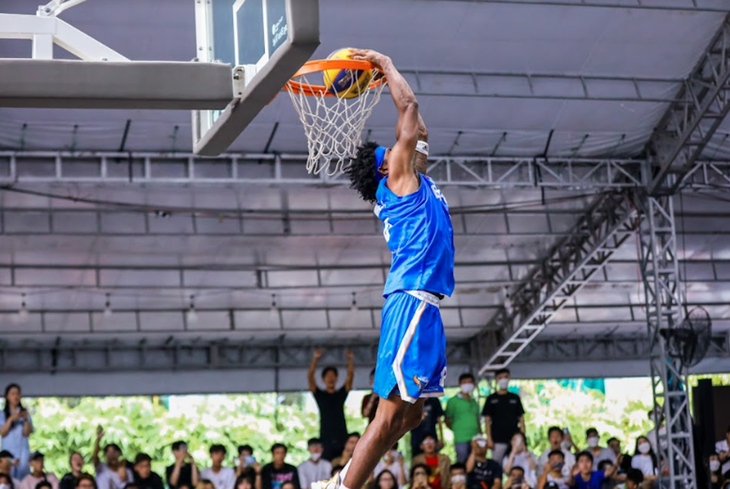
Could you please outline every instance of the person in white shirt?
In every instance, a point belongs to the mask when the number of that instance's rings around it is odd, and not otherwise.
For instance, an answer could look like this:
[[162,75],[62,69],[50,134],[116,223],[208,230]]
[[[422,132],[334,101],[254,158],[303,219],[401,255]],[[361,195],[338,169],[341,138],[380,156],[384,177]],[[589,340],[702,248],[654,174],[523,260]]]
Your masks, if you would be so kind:
[[526,439],[522,433],[517,433],[512,436],[510,447],[507,454],[502,461],[503,470],[505,474],[509,474],[513,467],[518,467],[522,468],[524,481],[531,487],[537,486],[537,460],[534,454],[527,449],[526,444]]
[[222,467],[227,453],[226,447],[220,444],[215,444],[210,447],[209,453],[211,458],[212,466],[201,471],[200,478],[210,480],[214,485],[216,489],[234,489],[236,478],[235,469],[228,467]]
[[331,477],[331,473],[332,467],[330,462],[321,458],[323,451],[323,446],[320,438],[313,438],[308,441],[308,449],[310,454],[310,458],[299,465],[297,469],[301,488],[309,489],[312,483],[328,479]]
[[613,451],[605,447],[599,447],[600,439],[599,433],[596,428],[589,428],[586,432],[586,436],[588,447],[585,451],[589,452],[593,457],[593,471],[598,470],[598,464],[604,460],[609,460],[612,464],[616,462],[616,457]]
[[646,436],[641,436],[637,438],[636,445],[636,450],[631,462],[632,468],[641,470],[644,477],[644,482],[649,481],[653,482],[657,478],[658,470],[658,465],[657,458],[653,451],[650,441]]
[[721,469],[722,474],[726,474],[730,469],[730,425],[726,431],[726,436],[725,440],[718,441],[715,446],[716,453],[717,453],[719,458],[719,462],[722,464]]
[[130,468],[126,467],[126,462],[121,460],[122,452],[121,448],[117,444],[111,443],[106,445],[103,451],[106,463],[101,462],[99,455],[101,438],[102,439],[105,432],[101,426],[97,428],[97,435],[92,456],[92,460],[96,473],[96,480],[98,489],[123,489],[127,483],[133,482],[133,474]]
[[405,468],[403,455],[398,450],[397,444],[390,449],[378,463],[373,473],[373,477],[377,478],[383,471],[388,470],[395,478],[397,486],[399,489],[406,485],[408,481],[408,476],[407,471]]
[[537,473],[538,477],[542,474],[546,465],[547,465],[550,453],[556,450],[560,450],[564,456],[563,460],[564,464],[561,469],[564,476],[569,477],[571,468],[575,465],[576,462],[574,454],[570,450],[571,443],[564,443],[565,439],[564,430],[557,426],[553,426],[548,429],[548,437],[550,445],[539,457],[537,463]]

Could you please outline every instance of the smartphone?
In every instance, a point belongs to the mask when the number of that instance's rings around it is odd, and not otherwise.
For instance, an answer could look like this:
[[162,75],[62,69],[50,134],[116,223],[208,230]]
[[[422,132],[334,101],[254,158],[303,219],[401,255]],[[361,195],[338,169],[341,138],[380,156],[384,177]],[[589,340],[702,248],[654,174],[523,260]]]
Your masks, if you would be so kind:
[[254,464],[255,462],[256,464],[256,459],[255,457],[251,455],[248,455],[244,457],[244,464],[246,467]]
[[568,428],[567,427],[563,429],[564,433],[566,434],[570,434],[570,432]]

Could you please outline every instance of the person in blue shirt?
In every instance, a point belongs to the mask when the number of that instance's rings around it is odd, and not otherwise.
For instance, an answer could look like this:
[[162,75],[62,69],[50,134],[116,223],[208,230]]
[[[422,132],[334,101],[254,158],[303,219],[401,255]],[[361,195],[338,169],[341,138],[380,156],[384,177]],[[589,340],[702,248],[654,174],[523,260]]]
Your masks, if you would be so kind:
[[570,486],[574,489],[601,489],[604,481],[609,478],[615,473],[617,466],[615,462],[611,462],[611,465],[604,471],[593,471],[593,465],[594,461],[591,452],[585,451],[578,454],[576,466],[573,468]]
[[445,336],[438,301],[454,292],[454,253],[453,230],[446,199],[432,180],[425,175],[428,149],[426,128],[420,115],[416,97],[406,81],[386,55],[370,50],[353,50],[351,59],[368,61],[376,65],[386,79],[398,115],[395,144],[390,148],[371,142],[362,145],[346,170],[352,186],[365,201],[375,204],[374,213],[383,223],[383,235],[392,254],[390,271],[385,284],[380,338],[373,389],[380,399],[376,415],[357,445],[351,460],[338,476],[317,485],[314,489],[358,489],[363,487],[384,454],[405,434],[422,423],[424,398],[442,396],[446,372]]
[[19,385],[12,383],[6,386],[4,397],[5,402],[3,408],[0,412],[0,448],[13,454],[18,461],[17,465],[13,467],[10,475],[19,480],[30,474],[30,451],[28,438],[34,430],[30,415],[21,402],[21,390]]

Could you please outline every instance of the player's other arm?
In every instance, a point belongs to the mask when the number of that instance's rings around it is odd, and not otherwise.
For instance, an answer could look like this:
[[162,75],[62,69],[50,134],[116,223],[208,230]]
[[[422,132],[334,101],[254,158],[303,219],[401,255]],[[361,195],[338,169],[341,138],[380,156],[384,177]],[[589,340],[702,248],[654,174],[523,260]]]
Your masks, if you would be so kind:
[[391,150],[388,159],[388,178],[389,186],[395,193],[409,193],[415,190],[419,184],[414,169],[414,155],[418,139],[420,128],[426,129],[421,123],[417,99],[407,82],[395,67],[390,58],[380,53],[369,50],[353,50],[352,59],[369,61],[381,68],[388,82],[388,86],[399,116],[396,128],[396,143]]

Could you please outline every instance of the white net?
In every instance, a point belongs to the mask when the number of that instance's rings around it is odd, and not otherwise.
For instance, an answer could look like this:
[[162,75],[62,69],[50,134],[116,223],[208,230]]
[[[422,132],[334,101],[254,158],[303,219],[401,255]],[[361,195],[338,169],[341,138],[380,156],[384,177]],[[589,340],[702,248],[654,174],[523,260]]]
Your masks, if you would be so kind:
[[[361,142],[361,135],[365,124],[379,100],[386,82],[374,83],[378,76],[378,70],[373,69],[371,78],[368,82],[367,87],[357,96],[350,98],[335,95],[327,96],[322,92],[307,90],[287,90],[303,125],[308,142],[308,151],[307,172],[317,174],[324,171],[331,176],[341,172],[344,166],[356,153],[357,148]],[[321,84],[322,72],[297,76],[296,81],[305,86],[316,86]],[[308,77],[315,83],[310,83]]]

